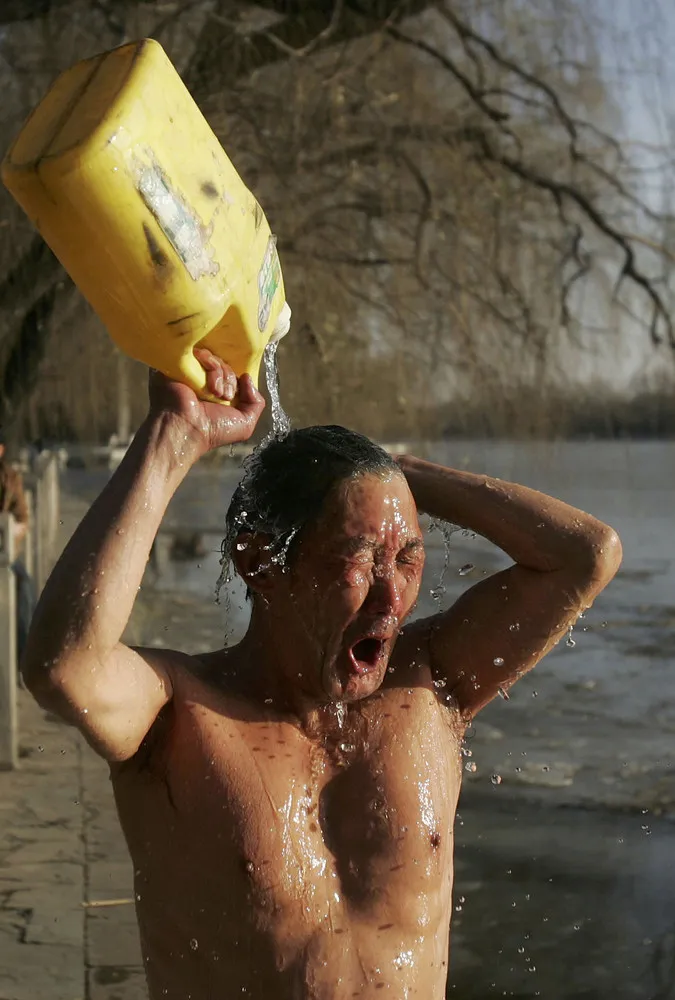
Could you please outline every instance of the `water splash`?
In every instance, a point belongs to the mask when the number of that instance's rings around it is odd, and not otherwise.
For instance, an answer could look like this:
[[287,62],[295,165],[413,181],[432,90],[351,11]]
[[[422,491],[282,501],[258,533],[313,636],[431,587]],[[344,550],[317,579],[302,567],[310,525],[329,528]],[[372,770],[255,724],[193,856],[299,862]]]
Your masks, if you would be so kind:
[[344,702],[335,702],[335,710],[337,725],[340,730],[343,730],[346,717],[346,708]]
[[291,429],[291,422],[282,405],[280,399],[279,373],[277,359],[277,353],[279,341],[268,343],[263,355],[263,362],[267,389],[271,404],[272,426],[272,438],[282,438],[287,436]]
[[430,594],[433,600],[440,606],[442,599],[445,595],[446,591],[446,586],[445,582],[450,560],[450,544],[452,536],[458,531],[461,530],[459,526],[443,520],[435,518],[431,518],[429,524],[429,532],[437,531],[441,533],[444,543],[444,561],[440,576],[437,585],[431,589]]
[[223,554],[221,561],[221,571],[215,587],[215,598],[216,604],[221,605],[221,594],[224,588],[225,594],[223,603],[224,611],[225,632],[224,637],[224,647],[229,646],[232,636],[232,628],[230,619],[232,602],[232,596],[229,584],[233,581],[235,574],[234,565],[230,557]]

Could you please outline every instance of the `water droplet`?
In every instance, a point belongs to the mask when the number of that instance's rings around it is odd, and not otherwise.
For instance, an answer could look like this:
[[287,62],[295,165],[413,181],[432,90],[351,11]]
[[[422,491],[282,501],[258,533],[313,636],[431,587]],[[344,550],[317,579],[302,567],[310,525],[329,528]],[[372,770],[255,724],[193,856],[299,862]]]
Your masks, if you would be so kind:
[[525,948],[524,946],[520,946],[517,950],[518,950],[518,954],[519,954],[523,955],[525,952]]
[[519,631],[520,627],[520,623],[519,622],[515,622],[509,626],[509,631],[515,632]]
[[538,697],[538,692],[535,690],[533,690],[532,693],[532,697],[534,698]]
[[474,564],[470,563],[465,563],[459,570],[459,575],[463,577],[470,574],[475,568]]
[[37,748],[40,753],[44,752],[44,746],[40,745],[39,744]]
[[495,657],[493,661],[494,665],[499,667],[504,665],[504,659],[501,657]]
[[190,940],[190,948],[195,952],[198,948],[198,943],[197,939],[194,938]]
[[477,771],[477,766],[475,762],[467,762],[465,765],[465,770],[469,772],[474,773]]
[[496,786],[501,784],[502,782],[502,777],[498,774],[492,774],[490,779],[492,784]]
[[508,693],[504,688],[500,686],[498,689],[498,693],[501,698],[505,700],[510,700],[510,697]]
[[352,744],[347,742],[340,742],[339,747],[342,751],[346,753],[350,753],[354,751],[356,747]]

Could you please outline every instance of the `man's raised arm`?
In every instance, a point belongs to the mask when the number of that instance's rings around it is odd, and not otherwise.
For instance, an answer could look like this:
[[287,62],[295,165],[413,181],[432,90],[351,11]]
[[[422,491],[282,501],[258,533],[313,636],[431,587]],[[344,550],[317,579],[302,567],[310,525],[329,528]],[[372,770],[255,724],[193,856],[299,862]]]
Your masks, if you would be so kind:
[[446,468],[409,456],[398,459],[420,511],[462,526],[492,541],[515,561],[513,566],[484,580],[470,589],[447,611],[429,620],[432,670],[444,677],[467,719],[539,661],[564,634],[615,575],[623,555],[619,538],[610,527],[584,512],[534,490],[494,478]]
[[[240,380],[238,400],[230,406],[200,400],[189,388],[154,374],[151,380],[150,411],[120,465],[79,526],[51,574],[37,607],[21,666],[25,682],[37,701],[79,728],[97,752],[109,760],[124,760],[133,756],[162,707],[171,699],[170,657],[158,651],[129,649],[120,642],[143,577],[150,549],[170,499],[194,462],[210,448],[247,439],[252,434],[265,403],[247,375]],[[195,352],[207,372],[207,387],[217,397],[232,400],[238,384],[232,371],[207,351]]]

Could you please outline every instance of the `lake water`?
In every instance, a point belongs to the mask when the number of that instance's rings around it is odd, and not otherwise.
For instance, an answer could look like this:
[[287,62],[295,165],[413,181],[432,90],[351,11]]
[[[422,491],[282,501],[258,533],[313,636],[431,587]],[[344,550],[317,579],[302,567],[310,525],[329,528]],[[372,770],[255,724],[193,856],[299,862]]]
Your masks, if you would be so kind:
[[[563,643],[512,690],[509,702],[498,699],[481,713],[467,741],[478,770],[466,774],[457,829],[457,888],[452,971],[448,995],[470,1000],[491,996],[666,1000],[675,997],[675,794],[675,685],[673,678],[675,646],[675,442],[605,442],[571,443],[453,442],[426,446],[420,454],[440,462],[521,482],[564,499],[610,523],[621,535],[625,560],[619,575],[575,629],[573,648]],[[147,585],[167,595],[190,595],[198,604],[210,604],[219,572],[220,527],[239,472],[233,462],[193,470],[172,502],[164,524],[169,531],[187,528],[204,532],[204,554],[191,561],[169,562],[159,577],[149,573]],[[443,605],[447,605],[485,573],[507,565],[506,558],[486,541],[455,534],[451,542]],[[437,606],[429,593],[437,584],[446,553],[440,533],[427,535],[428,562],[417,614],[429,614]],[[234,586],[227,606],[213,620],[236,637],[245,627],[247,611],[240,587]],[[102,480],[98,473],[67,471],[63,486],[81,495],[94,495]],[[166,643],[166,627],[157,626],[156,644]],[[458,571],[469,562],[476,568],[466,576]],[[490,780],[495,773],[503,779],[497,787]]]

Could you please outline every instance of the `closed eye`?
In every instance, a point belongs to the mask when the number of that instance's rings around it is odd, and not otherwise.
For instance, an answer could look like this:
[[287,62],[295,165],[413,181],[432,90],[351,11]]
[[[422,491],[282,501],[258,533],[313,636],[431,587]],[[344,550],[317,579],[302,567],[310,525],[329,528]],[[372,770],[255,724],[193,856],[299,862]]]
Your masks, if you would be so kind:
[[424,549],[422,543],[418,541],[413,541],[400,551],[397,557],[397,562],[406,565],[418,565],[422,560],[424,553]]

